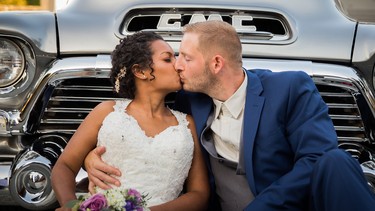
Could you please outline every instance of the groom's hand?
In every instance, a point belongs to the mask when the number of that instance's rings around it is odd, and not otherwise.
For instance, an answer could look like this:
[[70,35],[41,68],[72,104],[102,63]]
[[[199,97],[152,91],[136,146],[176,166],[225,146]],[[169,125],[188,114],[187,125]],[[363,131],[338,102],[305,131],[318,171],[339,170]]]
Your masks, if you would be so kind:
[[120,181],[112,176],[111,175],[121,176],[121,174],[120,170],[102,161],[101,157],[105,152],[105,147],[100,146],[91,151],[86,157],[84,162],[85,168],[88,174],[89,181],[89,189],[90,193],[94,193],[94,187],[97,186],[103,189],[108,189],[112,187],[107,184],[112,184],[116,186],[120,186]]

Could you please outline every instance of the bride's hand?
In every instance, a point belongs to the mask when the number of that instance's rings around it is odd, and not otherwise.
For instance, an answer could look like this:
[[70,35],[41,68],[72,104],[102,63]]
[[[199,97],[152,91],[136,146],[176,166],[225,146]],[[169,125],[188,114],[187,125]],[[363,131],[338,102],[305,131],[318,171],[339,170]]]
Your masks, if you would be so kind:
[[89,185],[89,189],[90,193],[94,193],[94,186],[97,186],[103,189],[108,189],[111,187],[107,184],[112,184],[116,186],[120,186],[120,181],[117,179],[111,176],[112,175],[121,176],[121,174],[120,170],[102,161],[101,157],[105,152],[105,147],[97,147],[88,154],[85,159],[84,164],[86,170],[88,174],[89,181],[90,181]]

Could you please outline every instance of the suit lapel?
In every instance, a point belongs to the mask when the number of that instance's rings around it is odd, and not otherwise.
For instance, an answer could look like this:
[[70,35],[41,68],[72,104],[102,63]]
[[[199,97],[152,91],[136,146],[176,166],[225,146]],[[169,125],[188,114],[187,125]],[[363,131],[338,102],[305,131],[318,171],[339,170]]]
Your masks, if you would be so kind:
[[243,135],[242,139],[243,143],[244,151],[243,150],[246,171],[246,175],[250,188],[254,195],[258,194],[255,187],[253,167],[253,158],[252,160],[253,152],[253,148],[256,135],[265,99],[265,98],[260,95],[263,89],[260,79],[253,73],[246,71],[248,77],[248,81],[246,98],[244,114]]

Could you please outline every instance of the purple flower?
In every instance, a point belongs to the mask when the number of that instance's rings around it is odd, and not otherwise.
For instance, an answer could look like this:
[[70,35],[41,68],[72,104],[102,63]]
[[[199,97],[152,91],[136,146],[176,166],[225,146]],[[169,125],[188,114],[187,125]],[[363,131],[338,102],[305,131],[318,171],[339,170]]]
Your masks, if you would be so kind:
[[143,211],[143,207],[142,207],[144,202],[142,201],[144,200],[143,197],[137,190],[129,188],[127,192],[127,196],[125,201],[126,203],[125,207],[124,205],[125,210],[132,210]]
[[133,202],[132,201],[128,201],[127,199],[126,203],[125,207],[124,207],[126,211],[130,210],[128,211],[130,211],[134,210],[135,206]]
[[99,193],[93,195],[92,196],[84,201],[80,206],[79,210],[83,210],[84,211],[88,209],[89,209],[92,211],[99,211],[103,208],[107,207],[107,201],[104,195]]
[[137,190],[130,188],[128,191],[128,195],[130,196],[134,196],[135,198],[140,199],[142,198],[142,196]]

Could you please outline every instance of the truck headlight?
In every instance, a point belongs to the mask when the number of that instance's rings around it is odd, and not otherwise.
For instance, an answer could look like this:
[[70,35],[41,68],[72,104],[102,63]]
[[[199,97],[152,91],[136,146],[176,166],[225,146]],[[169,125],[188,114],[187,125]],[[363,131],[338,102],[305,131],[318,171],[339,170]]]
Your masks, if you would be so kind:
[[21,49],[12,41],[4,38],[0,38],[0,88],[3,88],[11,85],[16,83],[21,77],[25,68],[25,58]]

